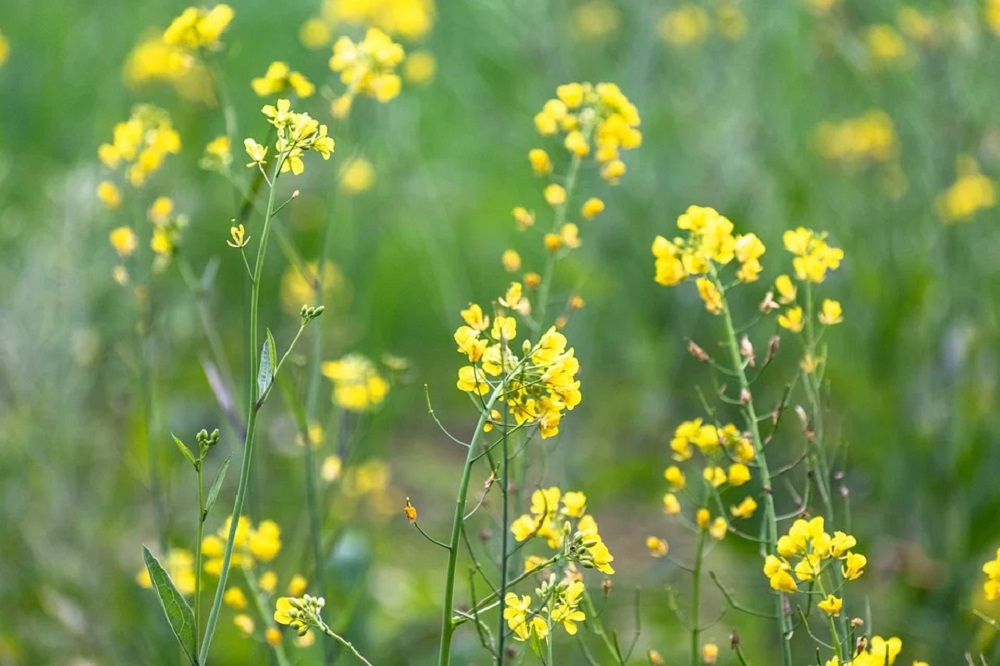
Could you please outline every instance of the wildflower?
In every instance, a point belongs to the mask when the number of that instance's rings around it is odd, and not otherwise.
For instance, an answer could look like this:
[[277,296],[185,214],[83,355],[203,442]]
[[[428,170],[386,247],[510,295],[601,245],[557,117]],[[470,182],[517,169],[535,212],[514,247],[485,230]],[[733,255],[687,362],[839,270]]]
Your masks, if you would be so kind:
[[369,359],[359,354],[350,354],[338,360],[323,362],[320,367],[322,374],[334,383],[333,403],[349,411],[360,412],[372,409],[383,402],[389,390],[389,383],[378,371]]
[[817,149],[824,158],[851,166],[862,164],[866,162],[886,162],[896,156],[897,144],[894,125],[891,119],[884,111],[873,110],[855,118],[850,118],[840,122],[825,122],[820,124],[815,135]]
[[334,46],[333,55],[329,61],[330,69],[341,74],[341,81],[349,87],[347,92],[342,98],[348,101],[339,103],[341,115],[333,114],[337,117],[343,117],[350,108],[351,101],[356,93],[372,97],[382,103],[386,103],[398,95],[401,85],[400,79],[393,69],[404,60],[404,49],[379,28],[368,28],[365,38],[359,44],[345,36],[338,39]]
[[681,470],[676,466],[672,465],[665,470],[664,475],[665,479],[670,483],[672,490],[678,491],[684,488],[686,484],[685,476]]
[[717,488],[726,483],[727,477],[726,472],[721,467],[709,466],[704,469],[703,474],[703,478],[713,487]]
[[230,141],[228,136],[223,135],[217,137],[209,142],[206,146],[202,157],[199,162],[199,166],[204,169],[214,171],[225,172],[228,168],[232,161],[232,156],[230,148]]
[[268,627],[265,631],[265,640],[268,644],[270,646],[274,648],[278,647],[282,641],[282,635],[279,629],[275,627]]
[[249,242],[250,238],[245,235],[245,229],[243,224],[238,224],[240,225],[230,227],[230,233],[232,240],[226,240],[227,244],[232,247],[237,249],[246,247]]
[[719,649],[717,645],[713,643],[706,643],[702,649],[702,662],[709,665],[717,663]]
[[373,186],[375,179],[375,171],[371,162],[364,158],[360,157],[355,157],[346,161],[341,168],[339,174],[339,182],[341,187],[346,191],[350,193],[360,193],[369,190]]
[[113,170],[124,165],[125,177],[133,187],[138,187],[144,184],[149,177],[158,170],[167,155],[179,153],[181,145],[179,134],[173,129],[168,113],[151,105],[137,105],[128,120],[115,125],[112,142],[102,144],[98,149],[98,157],[107,167]]
[[234,616],[233,621],[236,626],[244,636],[251,636],[255,630],[255,625],[252,619],[248,614],[241,613]]
[[275,572],[270,570],[263,573],[258,580],[258,586],[264,591],[269,593],[273,592],[277,585],[278,578]]
[[130,227],[122,226],[114,229],[110,232],[109,239],[112,246],[120,257],[128,257],[134,252],[137,246],[137,238],[135,233]]
[[506,249],[501,256],[501,262],[504,268],[508,272],[517,272],[521,267],[521,257],[514,249]]
[[696,281],[698,292],[705,304],[706,309],[713,314],[717,314],[721,313],[723,306],[722,296],[715,283],[710,279],[703,277],[699,277]]
[[534,636],[541,640],[548,636],[549,628],[547,621],[538,614],[533,614],[529,616],[531,600],[530,596],[526,595],[519,597],[513,593],[508,593],[505,598],[505,607],[503,617],[508,623],[509,628],[515,632],[515,639],[525,641]]
[[680,47],[698,43],[704,40],[709,28],[708,16],[701,8],[693,4],[684,4],[662,16],[657,26],[660,36],[670,45]]
[[582,581],[574,581],[557,594],[550,616],[553,623],[562,624],[567,634],[574,636],[577,632],[576,623],[586,620],[586,615],[577,608],[584,590],[584,585]]
[[728,469],[728,474],[727,479],[730,485],[736,487],[747,483],[750,479],[750,472],[748,467],[741,463],[734,463]]
[[545,175],[551,172],[553,167],[551,160],[547,152],[542,149],[535,149],[529,151],[528,157],[533,170],[538,175]]
[[845,557],[842,572],[844,576],[847,580],[854,580],[860,577],[863,573],[863,569],[867,563],[867,559],[863,554],[847,553]]
[[[271,561],[281,550],[280,529],[277,524],[269,520],[263,520],[256,529],[248,517],[243,516],[238,520],[230,566],[253,566],[257,561],[264,562]],[[216,534],[206,536],[202,543],[202,551],[205,558],[204,570],[213,575],[219,575],[221,572],[225,547],[231,524],[230,516]]]
[[756,510],[758,506],[757,502],[753,498],[748,496],[743,499],[739,505],[733,506],[730,507],[730,511],[734,518],[750,518]]
[[827,595],[824,599],[817,604],[818,608],[833,617],[839,616],[843,603],[842,599],[834,596],[835,595]]
[[319,615],[326,601],[321,597],[317,598],[307,595],[302,597],[281,597],[277,599],[273,618],[277,623],[290,626],[301,635],[305,633],[309,627],[323,625]]
[[764,571],[765,575],[769,578],[770,585],[773,589],[791,594],[797,590],[797,585],[791,575],[788,573],[790,566],[787,562],[773,555],[768,555],[765,560]]
[[721,516],[717,516],[708,527],[709,534],[716,540],[722,540],[728,532],[728,525],[725,519]]
[[666,556],[668,552],[668,543],[663,539],[652,536],[648,536],[646,541],[646,545],[651,557],[658,558]]
[[1000,35],[1000,0],[986,0],[985,13],[986,22],[989,27],[996,35]]
[[289,595],[294,597],[302,595],[307,587],[307,581],[301,574],[295,574],[289,583],[288,590]]
[[307,20],[300,28],[299,33],[299,40],[306,48],[317,49],[328,45],[330,41],[332,32],[329,24],[323,19],[315,17]]
[[906,55],[906,48],[905,43],[897,31],[891,26],[884,24],[879,24],[868,27],[865,38],[869,54],[872,60],[879,64],[885,64],[900,60]]
[[245,595],[239,587],[229,587],[225,592],[223,598],[224,603],[232,608],[239,610],[246,608],[247,603]]
[[561,501],[563,506],[560,512],[572,518],[581,518],[585,512],[587,499],[583,492],[569,491],[562,495]]
[[996,188],[992,181],[981,173],[975,160],[968,156],[961,156],[957,162],[958,180],[936,199],[938,212],[944,222],[949,223],[961,222],[970,220],[980,211],[994,207],[996,203]]
[[437,67],[437,63],[433,54],[428,51],[415,51],[408,56],[404,63],[404,77],[407,82],[417,85],[423,84],[433,79],[435,75]]
[[248,536],[248,546],[250,551],[258,561],[267,562],[273,559],[281,549],[280,528],[274,521],[266,520],[260,522],[256,530],[251,530]]
[[268,148],[259,144],[253,138],[248,138],[244,140],[245,150],[252,161],[246,164],[247,167],[257,166],[262,167],[266,162],[266,155]]
[[797,290],[788,275],[783,274],[778,276],[775,281],[775,288],[779,295],[779,302],[786,305],[795,302]]
[[[295,175],[301,174],[305,168],[301,156],[306,152],[311,151],[319,153],[324,160],[328,160],[335,147],[334,139],[327,134],[327,126],[318,122],[307,113],[299,113],[292,111],[289,99],[277,99],[276,105],[264,105],[262,112],[277,131],[276,152],[279,156],[282,173],[290,171]],[[262,163],[266,150],[262,150],[256,142],[247,138],[244,142],[248,153],[253,161],[248,166]]]
[[188,7],[173,21],[163,34],[162,40],[165,44],[183,47],[192,50],[203,49],[217,49],[220,45],[219,41],[222,34],[231,22],[234,15],[233,9],[224,3],[207,10],[200,8]]
[[663,497],[664,512],[670,515],[676,515],[680,513],[681,509],[680,504],[675,494],[671,493],[667,493]]
[[251,83],[254,92],[259,96],[263,96],[282,94],[290,89],[300,98],[308,98],[314,93],[315,87],[305,76],[296,71],[292,71],[285,62],[276,61],[271,63],[263,77],[254,78]]
[[96,193],[98,197],[107,208],[114,209],[120,205],[121,201],[121,192],[113,182],[105,180],[99,183]]
[[546,202],[555,207],[562,205],[566,202],[566,191],[562,186],[555,184],[550,184],[545,188],[544,195]]
[[[183,549],[173,548],[168,551],[166,557],[161,560],[161,564],[180,593],[186,596],[193,594],[195,587],[194,557],[190,551]],[[144,567],[136,576],[136,582],[142,588],[152,589],[152,582],[148,570]]]
[[339,456],[335,455],[329,455],[324,460],[321,469],[321,477],[324,481],[331,482],[336,480],[340,477],[342,469],[342,462]]
[[795,333],[801,332],[804,325],[802,307],[796,306],[786,310],[784,314],[779,315],[778,320],[779,325]]
[[514,208],[512,212],[519,230],[524,230],[534,225],[535,219],[534,213],[528,211],[523,207],[518,206]]
[[836,325],[843,321],[841,304],[837,301],[829,299],[824,299],[822,306],[822,310],[818,317],[821,324],[828,326]]
[[581,208],[581,215],[586,219],[592,219],[602,212],[605,208],[604,202],[600,199],[592,197],[585,201]]
[[404,513],[410,523],[412,524],[416,521],[417,517],[417,512],[416,508],[412,505],[410,499],[406,498],[406,503],[404,507]]

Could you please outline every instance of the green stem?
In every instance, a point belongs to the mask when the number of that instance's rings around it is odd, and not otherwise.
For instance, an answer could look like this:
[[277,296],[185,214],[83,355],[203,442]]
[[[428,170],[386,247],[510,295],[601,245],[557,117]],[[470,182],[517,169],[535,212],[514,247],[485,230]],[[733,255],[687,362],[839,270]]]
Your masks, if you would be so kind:
[[700,662],[699,640],[700,636],[700,611],[702,567],[704,558],[704,552],[708,531],[707,526],[700,528],[693,569],[691,625],[691,666],[698,666]]
[[[256,259],[254,274],[251,286],[251,297],[249,343],[248,353],[250,357],[249,390],[247,425],[240,476],[218,584],[206,627],[205,639],[199,654],[199,663],[203,665],[207,663],[207,658],[218,619],[231,563],[234,541],[246,494],[250,475],[255,431],[259,411],[257,379],[258,369],[258,325],[260,294],[260,287],[268,238],[271,226],[276,187],[271,185],[265,217]],[[276,161],[272,183],[276,183],[284,156],[280,156]]]
[[[539,289],[539,293],[534,332],[537,335],[541,326],[545,319],[557,257],[557,253],[549,253]],[[580,156],[574,154],[567,173],[565,184],[566,200],[556,208],[553,222],[552,233],[558,233],[566,219],[566,212],[571,200],[578,176],[582,160]]]
[[[244,567],[243,572],[245,581],[251,592],[255,607],[260,617],[262,624],[269,629],[272,628],[277,628],[273,618],[273,614],[265,605],[265,601],[269,601],[269,596],[263,594],[252,571]],[[277,645],[272,646],[279,666],[290,666],[289,658],[285,652],[283,644],[279,642]]]
[[332,630],[320,619],[320,624],[318,628],[326,635],[331,638],[332,638],[348,649],[358,660],[367,666],[373,666],[370,662],[358,652],[351,642],[348,641]]
[[[763,494],[766,534],[765,545],[767,554],[775,554],[778,535],[777,521],[773,493],[772,482],[760,433],[759,422],[747,377],[740,352],[739,343],[724,289],[713,264],[710,275],[723,296],[721,312],[726,332],[726,343],[729,349],[733,370],[739,381],[742,394],[751,396],[744,405],[744,415],[753,440],[756,462],[760,471]],[[784,599],[781,591],[775,591],[776,614],[781,632],[780,640],[783,666],[791,666],[792,658],[789,640],[791,630],[789,620],[784,611]]]
[[199,498],[198,533],[195,549],[195,580],[194,603],[195,645],[195,651],[197,651],[200,628],[201,584],[203,573],[202,554],[202,544],[204,532],[204,524],[206,516],[203,482],[203,472],[202,467],[205,456],[202,452],[201,459],[196,467]]
[[582,598],[585,613],[587,617],[587,625],[595,635],[599,637],[615,661],[620,664],[625,663],[617,647],[605,630],[603,624],[598,617],[595,607],[588,591],[585,589],[583,593]]
[[493,392],[482,412],[474,434],[470,442],[457,496],[452,528],[449,544],[449,557],[446,578],[445,596],[442,614],[441,641],[438,661],[440,666],[446,666],[450,663],[451,643],[456,624],[452,620],[456,569],[467,494],[471,476],[471,471],[476,458],[476,446],[492,408],[505,389],[505,383],[500,383]]

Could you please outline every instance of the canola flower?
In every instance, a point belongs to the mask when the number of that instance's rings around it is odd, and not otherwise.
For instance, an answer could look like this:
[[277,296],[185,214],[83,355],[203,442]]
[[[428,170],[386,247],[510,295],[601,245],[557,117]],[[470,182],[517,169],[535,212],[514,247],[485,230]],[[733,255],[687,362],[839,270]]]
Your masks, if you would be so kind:
[[334,28],[343,22],[377,28],[390,35],[395,35],[409,41],[422,40],[432,29],[436,19],[435,0],[323,0],[320,16],[311,18],[302,25],[299,33],[301,42],[308,48],[320,48],[329,44]]
[[663,15],[657,26],[658,34],[671,46],[681,47],[700,43],[705,39],[710,29],[710,22],[708,14],[696,4],[687,3],[679,6]]
[[[824,531],[824,518],[819,516],[809,520],[797,519],[786,534],[779,538],[777,544],[777,554],[766,555],[763,570],[773,589],[792,595],[798,590],[798,582],[813,583],[826,573],[830,565],[839,570],[840,574],[847,581],[857,580],[863,573],[868,560],[864,555],[852,551],[857,544],[856,537],[837,530],[832,536]],[[832,615],[841,611],[841,601],[829,594],[821,603],[820,608]]]
[[895,127],[891,118],[882,110],[873,110],[854,118],[850,118],[839,122],[824,122],[819,125],[815,134],[815,144],[820,155],[828,160],[852,167],[870,163],[883,163],[894,159],[898,151]]
[[9,42],[2,32],[0,32],[0,68],[4,65],[8,59],[10,51],[10,47]]
[[[490,319],[476,303],[461,312],[465,324],[456,330],[454,337],[460,353],[465,354],[471,364],[459,369],[457,386],[460,390],[480,396],[499,391],[501,399],[517,426],[536,425],[543,439],[558,434],[560,422],[565,412],[573,410],[581,401],[580,382],[575,378],[580,366],[573,349],[567,347],[568,341],[554,326],[545,332],[535,344],[525,340],[521,346],[523,357],[517,356],[511,346],[517,339],[517,319],[498,313],[490,327]],[[499,304],[513,310],[527,305],[528,301],[523,297],[521,283],[514,282]],[[502,421],[502,413],[492,409],[488,426]]]
[[207,104],[215,103],[215,96],[210,75],[204,64],[189,51],[181,47],[165,43],[161,34],[155,34],[139,42],[128,55],[123,66],[123,77],[127,85],[133,87],[160,80],[171,85],[183,98]]
[[903,60],[907,54],[906,45],[901,35],[893,26],[886,24],[879,24],[868,27],[865,34],[865,41],[871,61],[877,66],[886,66]]
[[169,114],[165,111],[149,104],[141,104],[133,108],[130,118],[114,126],[112,142],[101,144],[98,149],[98,157],[105,166],[114,171],[121,168],[128,183],[137,188],[145,184],[148,178],[160,168],[166,156],[179,153],[181,146],[180,136],[172,125]]
[[[256,563],[269,563],[280,553],[282,546],[280,527],[272,520],[263,520],[255,527],[248,517],[242,515],[237,524],[233,545],[233,551],[230,566],[254,567]],[[202,553],[205,558],[204,567],[205,572],[217,576],[222,572],[223,555],[231,525],[230,516],[216,534],[204,537],[202,544]]]
[[986,575],[987,579],[983,585],[985,595],[987,600],[995,600],[1000,597],[1000,548],[998,548],[996,554],[996,558],[987,562],[983,565],[982,570]]
[[938,197],[936,204],[939,216],[946,224],[970,221],[981,211],[993,208],[996,204],[996,187],[992,180],[980,172],[977,162],[970,156],[965,155],[957,160],[958,179]]
[[210,9],[194,7],[189,7],[173,20],[163,34],[162,39],[165,44],[184,48],[190,50],[206,49],[213,50],[220,48],[222,34],[228,27],[234,17],[234,11],[229,5],[219,4]]
[[363,40],[357,43],[345,35],[334,44],[333,55],[329,62],[330,69],[340,74],[341,80],[347,87],[347,91],[331,103],[331,113],[337,118],[343,118],[349,113],[356,95],[370,96],[381,103],[387,103],[399,94],[401,87],[401,79],[394,69],[403,61],[405,54],[402,46],[394,42],[391,37],[378,28],[369,28]]
[[[300,175],[304,170],[303,155],[307,152],[317,152],[327,161],[335,148],[335,140],[327,134],[327,126],[318,122],[307,113],[299,113],[292,111],[290,101],[283,98],[277,100],[275,105],[265,105],[261,112],[268,118],[268,122],[276,128],[277,137],[274,146],[281,174],[290,172],[294,175]],[[263,146],[250,137],[244,140],[245,150],[252,161],[246,166],[263,168],[268,159],[268,146]]]
[[510,529],[518,543],[536,538],[544,540],[550,548],[565,552],[568,559],[586,568],[594,568],[607,575],[612,575],[615,571],[611,563],[614,559],[599,533],[596,521],[586,510],[587,498],[582,492],[572,491],[563,494],[559,487],[535,490],[531,497],[530,513],[523,514],[512,522]]
[[286,62],[276,61],[271,63],[263,76],[252,79],[251,86],[254,92],[259,96],[264,97],[272,95],[279,95],[291,91],[300,98],[308,98],[314,93],[315,87],[306,77],[299,72],[291,70]]
[[333,403],[346,410],[356,412],[368,411],[378,406],[385,400],[390,388],[388,381],[381,375],[375,365],[367,358],[360,354],[350,354],[338,360],[323,362],[320,367],[321,374],[331,380],[334,384]]

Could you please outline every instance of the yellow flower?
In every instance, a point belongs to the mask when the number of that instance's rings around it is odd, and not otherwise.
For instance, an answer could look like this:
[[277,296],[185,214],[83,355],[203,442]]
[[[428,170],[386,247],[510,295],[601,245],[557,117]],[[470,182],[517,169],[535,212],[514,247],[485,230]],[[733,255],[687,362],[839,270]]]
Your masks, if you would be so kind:
[[708,509],[704,508],[700,508],[696,513],[696,523],[700,529],[705,529],[709,526],[711,517]]
[[7,61],[9,54],[10,49],[9,47],[9,43],[5,36],[0,32],[0,67]]
[[289,66],[284,62],[276,61],[271,63],[263,77],[254,78],[251,83],[254,92],[259,96],[282,94],[290,89],[300,98],[308,98],[315,92],[315,86],[299,72],[290,70]]
[[698,292],[705,304],[706,309],[713,314],[717,314],[721,313],[723,306],[722,296],[714,282],[706,277],[699,277],[696,281]]
[[105,180],[99,183],[96,193],[98,197],[107,208],[112,209],[117,208],[121,202],[121,194],[119,189],[113,182]]
[[223,599],[224,603],[232,608],[239,610],[246,608],[247,603],[245,595],[240,588],[234,587],[230,587],[225,591]]
[[815,136],[817,150],[824,158],[850,166],[871,162],[885,162],[895,158],[897,151],[897,143],[893,121],[884,111],[872,110],[858,117],[846,119],[840,122],[824,122],[818,126]]
[[865,556],[861,554],[851,553],[847,553],[842,569],[842,573],[847,580],[854,580],[860,577],[863,573],[863,568],[867,565],[867,560]]
[[735,506],[731,506],[730,509],[731,514],[736,518],[751,518],[758,506],[757,502],[750,496],[744,498],[740,504]]
[[970,220],[980,211],[994,207],[996,203],[996,189],[992,181],[981,173],[975,160],[968,156],[961,156],[958,160],[958,180],[937,198],[937,211],[945,223],[961,222]]
[[667,493],[663,497],[664,512],[669,515],[676,515],[680,513],[681,509],[680,504],[675,494],[671,493]]
[[328,63],[332,70],[340,73],[342,82],[349,87],[347,98],[355,93],[370,96],[382,103],[386,103],[398,95],[401,85],[400,77],[395,74],[395,67],[404,60],[404,51],[402,46],[394,42],[383,30],[373,27],[368,29],[365,37],[359,44],[345,36],[339,38],[334,45],[333,55]]
[[266,163],[266,156],[268,148],[259,144],[253,138],[247,138],[244,141],[245,150],[252,161],[246,164],[247,167],[262,166]]
[[533,170],[536,175],[545,175],[551,172],[553,167],[549,156],[545,150],[536,148],[529,151],[528,157]]
[[679,47],[697,43],[703,41],[709,29],[709,20],[707,15],[699,6],[692,4],[684,4],[664,15],[656,26],[660,35],[670,45]]
[[888,63],[902,59],[906,54],[906,48],[905,43],[900,35],[892,26],[885,24],[879,24],[869,27],[866,33],[866,42],[870,57],[878,63]]
[[372,362],[361,354],[350,354],[338,360],[323,362],[320,367],[322,374],[334,383],[333,402],[344,409],[356,412],[371,410],[383,402],[389,391],[389,383],[378,371]]
[[741,463],[734,463],[728,469],[728,481],[730,485],[735,487],[740,486],[748,482],[751,476],[749,468],[745,465]]
[[258,586],[264,591],[269,593],[273,592],[277,585],[278,578],[276,573],[270,570],[263,573],[258,580]]
[[404,77],[408,83],[419,85],[426,83],[434,78],[436,72],[437,64],[435,57],[430,51],[415,51],[408,56],[404,63]]
[[512,214],[515,219],[519,230],[524,230],[534,225],[535,219],[534,213],[529,211],[523,207],[519,206],[512,209]]
[[786,310],[785,313],[778,316],[778,322],[780,326],[793,332],[798,333],[802,331],[804,324],[802,307],[796,306]]
[[373,186],[375,178],[375,171],[371,162],[361,157],[355,157],[345,161],[339,172],[339,181],[341,188],[350,193],[360,193],[369,190]]
[[231,21],[234,15],[232,8],[225,4],[221,4],[209,9],[190,7],[184,10],[170,25],[163,34],[163,42],[169,45],[179,46],[192,50],[196,50],[202,48],[215,49],[219,47],[219,39]]
[[673,491],[678,491],[684,488],[686,484],[685,474],[676,466],[669,466],[664,473],[664,477],[670,484]]
[[779,295],[779,302],[783,304],[789,304],[794,302],[796,298],[797,290],[794,284],[788,275],[784,274],[778,276],[775,281],[775,288]]
[[584,583],[578,580],[569,584],[562,592],[558,594],[550,616],[552,621],[557,624],[562,624],[567,634],[574,636],[577,632],[576,623],[586,620],[586,615],[581,611],[577,607],[584,590]]
[[602,212],[605,208],[604,202],[600,199],[592,197],[585,201],[581,208],[581,215],[586,219],[592,219]]
[[704,664],[711,665],[717,663],[719,649],[717,645],[713,643],[706,643],[702,649],[702,660]]
[[704,469],[703,474],[703,478],[711,485],[716,488],[717,488],[726,483],[727,477],[726,472],[721,467],[709,466]]
[[1000,35],[1000,0],[987,0],[984,11],[987,24],[992,31],[997,35]]
[[255,625],[252,619],[249,615],[241,613],[234,616],[233,621],[236,626],[244,636],[251,636],[255,630]]
[[833,617],[839,617],[843,603],[842,599],[834,596],[835,595],[827,595],[824,599],[817,604],[818,608]]
[[822,305],[822,310],[819,316],[820,323],[827,326],[831,326],[841,323],[843,320],[841,304],[837,301],[829,299],[825,299]]
[[711,536],[717,540],[722,540],[728,532],[728,525],[725,519],[721,516],[717,516],[708,527],[708,531]]
[[584,493],[576,491],[569,491],[562,495],[561,499],[563,506],[562,513],[572,518],[580,518],[585,514],[587,499]]
[[329,45],[331,38],[331,29],[329,24],[324,20],[320,18],[311,18],[304,23],[300,28],[299,33],[299,41],[307,48],[312,49],[316,49]]
[[116,228],[110,232],[109,239],[111,244],[118,254],[123,257],[130,256],[135,250],[137,246],[137,238],[135,233],[130,227],[124,226]]
[[516,272],[520,270],[521,266],[521,257],[514,249],[506,249],[501,256],[501,262],[504,268],[508,272]]
[[768,555],[765,560],[764,571],[765,575],[769,578],[770,585],[773,589],[791,594],[797,591],[797,585],[795,581],[789,573],[790,566],[783,560],[773,555]]
[[669,547],[667,542],[663,539],[653,536],[649,536],[646,541],[646,545],[651,557],[658,558],[666,556],[668,553]]
[[549,184],[544,191],[544,197],[547,203],[553,207],[563,205],[566,201],[566,191],[562,186],[555,184]]

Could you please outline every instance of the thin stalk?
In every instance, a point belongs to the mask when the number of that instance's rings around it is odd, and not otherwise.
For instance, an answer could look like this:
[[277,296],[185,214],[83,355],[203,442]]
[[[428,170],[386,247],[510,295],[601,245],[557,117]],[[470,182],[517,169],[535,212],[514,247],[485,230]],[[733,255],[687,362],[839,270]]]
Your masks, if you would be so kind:
[[[253,574],[253,572],[244,567],[243,570],[244,578],[251,592],[251,596],[254,600],[254,604],[263,624],[268,628],[277,628],[273,619],[273,612],[266,608],[264,604],[266,597],[264,596]],[[279,642],[277,645],[272,646],[279,666],[291,666],[288,656],[285,652],[283,644]]]
[[208,655],[221,607],[232,558],[232,554],[236,532],[242,511],[250,476],[255,430],[259,411],[257,378],[258,370],[258,326],[261,280],[272,218],[276,190],[275,186],[284,156],[280,156],[276,161],[256,260],[253,280],[251,286],[251,296],[249,342],[248,352],[250,356],[249,391],[249,401],[244,452],[238,486],[218,584],[206,627],[204,643],[199,654],[199,663],[206,664]]
[[[775,553],[778,531],[771,477],[760,433],[759,423],[747,376],[743,365],[738,341],[729,306],[714,266],[711,267],[711,276],[723,295],[721,312],[726,334],[726,345],[729,349],[732,365],[742,390],[752,398],[743,406],[745,419],[751,432],[755,450],[755,456],[761,476],[761,482],[764,493],[763,499],[765,519],[764,525],[766,534],[765,544],[766,554]],[[788,638],[790,634],[789,618],[784,614],[784,599],[781,592],[775,591],[776,614],[781,632],[782,662],[784,666],[791,666],[792,662],[791,650]]]
[[[505,622],[503,615],[507,586],[508,570],[509,524],[509,499],[508,495],[509,481],[508,419],[508,410],[505,405],[502,411],[502,442],[501,485],[502,505],[500,577],[501,576],[499,595],[500,603],[497,660],[497,664],[502,664],[506,637]],[[504,356],[506,349],[506,339],[501,346],[501,365],[506,367],[506,360]]]
[[202,554],[202,545],[206,515],[203,482],[203,470],[204,454],[196,467],[199,498],[198,533],[195,549],[195,560],[196,564],[195,575],[194,608],[195,642],[195,651],[197,651],[200,628],[201,584],[203,573]]
[[467,494],[471,476],[471,472],[475,459],[476,446],[492,408],[506,388],[502,382],[493,392],[480,417],[474,434],[471,440],[463,470],[457,497],[449,546],[449,557],[447,570],[444,603],[442,613],[442,631],[438,662],[440,666],[447,666],[450,662],[452,636],[456,626],[452,619],[456,569]]
[[704,558],[704,552],[708,531],[707,526],[700,529],[696,550],[692,586],[691,637],[690,645],[691,651],[691,666],[697,666],[701,663],[699,647],[700,630],[700,611],[702,567]]
[[338,642],[344,647],[345,647],[361,662],[367,666],[373,666],[370,662],[358,652],[351,642],[348,641],[335,632],[320,619],[320,624],[318,628],[326,635]]
[[598,614],[588,591],[585,589],[583,593],[582,598],[588,620],[587,625],[595,635],[601,639],[604,645],[616,662],[620,664],[624,663],[617,647],[604,629],[603,623],[598,618]]
[[[556,208],[552,226],[553,233],[557,233],[565,222],[567,210],[574,190],[582,161],[581,157],[574,154],[568,169],[564,188],[566,193],[566,201]],[[544,321],[550,295],[551,284],[557,259],[556,253],[549,253],[540,286],[534,333],[538,333]]]
[[159,457],[153,446],[152,437],[155,403],[153,396],[153,374],[148,361],[148,328],[151,324],[144,314],[149,305],[140,303],[140,319],[138,336],[140,385],[141,399],[143,411],[142,426],[142,434],[148,459],[148,468],[150,476],[150,492],[152,499],[154,518],[161,553],[167,553],[168,547],[166,533],[166,509],[164,505],[159,475]]

